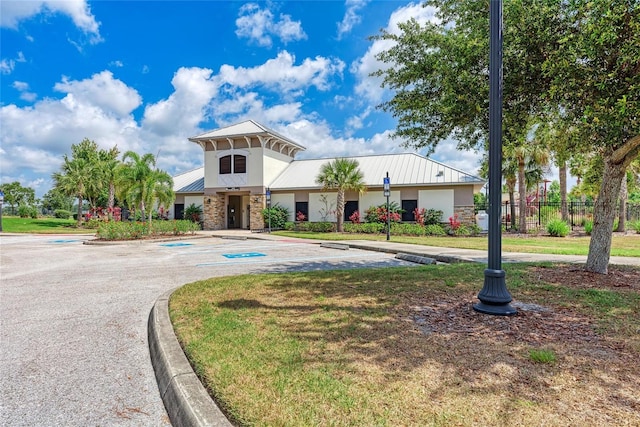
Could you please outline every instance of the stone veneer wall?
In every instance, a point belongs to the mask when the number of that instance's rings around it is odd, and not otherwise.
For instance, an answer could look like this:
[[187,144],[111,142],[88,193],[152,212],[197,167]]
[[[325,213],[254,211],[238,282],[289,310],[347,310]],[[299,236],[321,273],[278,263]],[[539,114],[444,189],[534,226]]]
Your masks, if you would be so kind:
[[264,220],[262,214],[262,210],[266,207],[265,202],[265,196],[260,194],[256,195],[251,194],[250,199],[250,230],[260,230],[264,229]]
[[[204,230],[219,230],[225,228],[225,196],[223,195],[213,194],[215,195],[205,195],[203,202],[203,213],[204,217],[203,226]],[[210,204],[206,201],[210,199]]]
[[[471,225],[476,223],[474,207],[473,205],[471,206],[454,206],[454,213],[458,214],[458,219],[462,224]],[[443,221],[448,222],[448,218],[443,218]]]

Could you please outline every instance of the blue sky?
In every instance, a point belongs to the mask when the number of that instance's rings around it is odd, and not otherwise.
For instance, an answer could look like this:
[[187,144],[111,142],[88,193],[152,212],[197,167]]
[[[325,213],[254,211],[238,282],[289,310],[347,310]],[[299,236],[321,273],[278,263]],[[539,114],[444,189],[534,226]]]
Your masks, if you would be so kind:
[[[51,174],[60,168],[64,154],[85,137],[94,140],[104,149],[117,145],[121,152],[157,153],[159,166],[174,175],[203,165],[202,149],[186,139],[191,136],[251,118],[289,137],[308,149],[297,158],[310,158],[402,152],[401,141],[388,138],[396,123],[392,116],[374,107],[389,96],[369,74],[383,66],[374,56],[389,45],[367,39],[383,28],[394,32],[398,23],[413,17],[421,21],[433,19],[434,10],[412,2],[348,0],[341,1],[246,2],[242,1],[1,1],[0,6],[0,181],[18,181],[35,189],[40,197],[52,187]],[[477,173],[479,154],[456,151],[453,142],[444,142],[435,152],[432,158],[470,173]]]

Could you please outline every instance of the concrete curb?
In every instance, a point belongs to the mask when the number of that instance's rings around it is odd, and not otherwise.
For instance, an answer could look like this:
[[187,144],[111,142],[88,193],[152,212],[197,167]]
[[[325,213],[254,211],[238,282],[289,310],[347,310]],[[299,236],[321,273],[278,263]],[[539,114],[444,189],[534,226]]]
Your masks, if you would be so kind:
[[204,426],[221,427],[231,427],[232,425],[210,396],[193,370],[184,353],[176,337],[169,317],[168,304],[172,290],[159,297],[150,312],[148,324],[148,337],[151,360],[155,373],[161,397],[173,426],[178,427]]

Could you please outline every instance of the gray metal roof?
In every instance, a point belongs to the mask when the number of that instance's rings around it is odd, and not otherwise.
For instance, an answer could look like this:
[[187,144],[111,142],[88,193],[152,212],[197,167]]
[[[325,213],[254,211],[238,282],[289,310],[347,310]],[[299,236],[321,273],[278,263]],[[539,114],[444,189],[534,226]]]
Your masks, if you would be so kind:
[[[485,183],[483,179],[414,153],[396,154],[349,157],[348,158],[358,160],[359,168],[364,174],[364,181],[367,186],[382,186],[383,178],[389,173],[391,185],[408,186],[466,184],[476,184],[481,185]],[[311,189],[320,187],[315,181],[322,165],[333,160],[333,158],[326,159],[295,160],[270,184],[271,190],[286,189]]]
[[196,169],[183,173],[173,177],[174,184],[172,189],[177,193],[204,193],[204,166]]

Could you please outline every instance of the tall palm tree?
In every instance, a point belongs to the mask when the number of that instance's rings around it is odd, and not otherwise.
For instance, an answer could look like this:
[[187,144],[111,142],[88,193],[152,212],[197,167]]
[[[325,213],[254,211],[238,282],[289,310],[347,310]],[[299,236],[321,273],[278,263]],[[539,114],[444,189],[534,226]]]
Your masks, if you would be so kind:
[[148,153],[141,156],[133,151],[128,151],[123,155],[122,164],[118,167],[117,176],[117,183],[119,199],[126,201],[129,208],[140,208],[143,222],[146,218],[145,193],[145,182],[154,170],[156,161],[154,156]]
[[144,188],[143,195],[144,198],[143,205],[148,206],[150,211],[148,217],[149,224],[151,224],[152,218],[151,208],[156,205],[167,207],[172,204],[175,198],[175,194],[173,190],[173,181],[171,176],[167,172],[157,169],[152,171],[146,178],[143,184]]
[[118,159],[119,150],[114,146],[111,150],[101,150],[99,153],[99,167],[103,181],[108,187],[108,216],[110,220],[112,217],[112,213],[115,202],[115,187],[117,178],[118,170],[120,163]]
[[337,228],[337,232],[343,232],[344,213],[345,201],[345,191],[349,190],[358,191],[359,194],[363,194],[366,190],[363,173],[359,169],[358,161],[353,159],[338,158],[333,161],[323,164],[317,177],[315,182],[323,186],[323,190],[337,190],[336,212]]
[[82,221],[82,210],[83,202],[93,178],[95,165],[83,158],[76,158],[71,160],[65,155],[61,173],[60,171],[53,174],[54,186],[64,194],[76,197],[78,205],[77,212],[77,225],[80,226]]
[[519,203],[519,222],[518,231],[521,233],[527,233],[526,217],[527,211],[527,182],[526,175],[527,169],[532,170],[538,169],[539,166],[546,166],[550,158],[549,151],[544,147],[534,142],[525,142],[512,148],[511,155],[517,163],[518,167],[518,181]]

